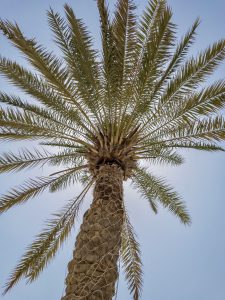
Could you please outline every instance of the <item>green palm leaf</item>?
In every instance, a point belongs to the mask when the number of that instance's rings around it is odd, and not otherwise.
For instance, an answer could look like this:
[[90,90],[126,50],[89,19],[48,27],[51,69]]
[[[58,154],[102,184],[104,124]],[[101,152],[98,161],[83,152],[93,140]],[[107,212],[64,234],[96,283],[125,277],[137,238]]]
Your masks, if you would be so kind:
[[24,185],[13,189],[5,195],[0,198],[0,213],[6,212],[7,210],[16,205],[24,204],[27,201],[31,198],[35,197],[37,196],[47,188],[55,179],[56,178],[47,178],[42,177],[35,179],[31,179],[27,181],[26,181]]
[[123,228],[122,235],[121,256],[126,278],[130,292],[133,296],[133,300],[138,300],[141,294],[142,287],[143,281],[142,277],[143,275],[141,257],[141,253],[139,244],[136,239],[136,235],[128,217],[127,212],[125,212]]
[[189,47],[193,44],[195,38],[196,32],[196,30],[199,25],[199,19],[197,19],[194,23],[191,28],[185,35],[179,43],[176,48],[174,52],[174,54],[170,61],[168,66],[158,81],[154,90],[154,94],[152,95],[152,99],[160,89],[171,77],[183,61],[188,52]]
[[76,218],[83,200],[92,183],[89,183],[80,194],[74,199],[70,200],[62,210],[54,215],[54,219],[48,220],[45,229],[38,235],[33,243],[28,247],[26,252],[23,256],[18,264],[15,268],[10,277],[5,287],[4,294],[6,293],[23,277],[27,278],[28,282],[31,282],[37,278],[39,274],[49,263],[55,256],[60,247],[65,241],[68,237],[70,233],[74,223],[75,218]]
[[143,159],[153,164],[157,163],[162,164],[179,165],[183,163],[184,161],[182,156],[170,149],[166,148],[154,149],[155,148],[144,151],[140,151],[139,154],[139,159]]
[[167,143],[169,144],[165,147],[172,148],[176,148],[193,149],[205,151],[211,151],[209,152],[216,151],[225,151],[225,149],[218,145],[214,143],[195,142],[186,142],[176,143],[170,142],[172,143]]
[[160,105],[166,103],[171,100],[178,97],[184,93],[196,88],[202,82],[212,73],[219,64],[225,57],[225,39],[215,43],[203,52],[199,54],[197,58],[192,58],[188,60],[175,77],[170,82],[160,101]]
[[75,167],[52,174],[53,175],[61,174],[61,175],[49,177],[42,177],[35,179],[31,179],[27,181],[21,186],[14,188],[5,195],[0,198],[0,213],[6,212],[9,209],[14,206],[23,204],[31,198],[33,198],[37,196],[41,193],[47,188],[49,188],[51,192],[55,191],[63,186],[63,184],[65,188],[71,180],[70,176],[72,173],[74,177],[76,172],[86,168],[86,164],[81,166]]
[[173,214],[179,218],[182,223],[186,224],[190,224],[190,218],[184,205],[180,198],[177,194],[170,186],[165,183],[164,179],[155,177],[142,168],[135,169],[135,172],[132,181],[134,185],[140,192],[144,197],[148,199],[154,212],[157,212],[157,202],[160,202],[163,206],[168,208]]
[[42,153],[40,150],[35,150],[33,154],[29,149],[22,149],[19,154],[9,153],[11,152],[3,153],[0,157],[0,173],[14,171],[19,171],[25,168],[29,168],[34,167],[40,165],[42,166],[47,163],[54,166],[59,165],[63,163],[66,164],[73,163],[75,164],[80,157],[74,150],[71,151],[65,150],[56,154],[52,154],[43,149]]

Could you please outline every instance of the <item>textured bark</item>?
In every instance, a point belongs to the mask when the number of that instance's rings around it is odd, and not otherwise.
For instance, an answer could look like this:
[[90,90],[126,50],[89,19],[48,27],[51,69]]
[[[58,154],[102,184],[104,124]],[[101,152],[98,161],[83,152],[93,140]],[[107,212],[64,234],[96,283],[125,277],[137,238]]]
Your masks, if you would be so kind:
[[60,300],[76,300],[80,299],[95,300],[111,300],[115,293],[115,284],[118,277],[118,270],[117,265],[121,243],[121,234],[123,219],[123,172],[119,166],[115,164],[111,165],[106,164],[100,167],[96,180],[94,191],[94,200],[89,210],[84,215],[83,222],[75,244],[75,249],[73,253],[73,258],[68,265],[68,274],[66,280],[66,295]]

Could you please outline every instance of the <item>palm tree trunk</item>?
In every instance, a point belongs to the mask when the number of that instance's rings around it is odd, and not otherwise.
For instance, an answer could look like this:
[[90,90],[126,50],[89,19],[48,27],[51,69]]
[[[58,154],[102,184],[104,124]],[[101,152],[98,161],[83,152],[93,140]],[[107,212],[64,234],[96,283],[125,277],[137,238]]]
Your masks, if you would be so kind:
[[73,258],[68,265],[68,274],[66,280],[66,295],[60,300],[78,300],[82,299],[91,300],[111,300],[115,293],[115,284],[118,277],[118,270],[117,265],[121,243],[121,233],[123,221],[123,173],[121,168],[115,164],[111,165],[107,164],[100,167],[96,180],[94,191],[94,200],[89,210],[84,215],[83,222],[75,244],[75,249],[73,253]]

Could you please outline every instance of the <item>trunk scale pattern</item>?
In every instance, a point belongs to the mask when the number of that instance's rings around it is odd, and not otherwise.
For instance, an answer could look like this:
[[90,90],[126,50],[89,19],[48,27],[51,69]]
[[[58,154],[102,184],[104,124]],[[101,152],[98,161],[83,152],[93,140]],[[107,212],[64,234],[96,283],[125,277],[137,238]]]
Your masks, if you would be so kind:
[[121,245],[121,234],[124,214],[123,207],[123,170],[116,164],[105,164],[99,167],[94,190],[94,198],[91,206],[84,215],[82,224],[78,235],[76,241],[72,259],[68,265],[68,274],[66,280],[66,295],[60,300],[111,300],[115,293],[115,284],[118,277],[118,269],[117,264],[119,256],[119,252]]

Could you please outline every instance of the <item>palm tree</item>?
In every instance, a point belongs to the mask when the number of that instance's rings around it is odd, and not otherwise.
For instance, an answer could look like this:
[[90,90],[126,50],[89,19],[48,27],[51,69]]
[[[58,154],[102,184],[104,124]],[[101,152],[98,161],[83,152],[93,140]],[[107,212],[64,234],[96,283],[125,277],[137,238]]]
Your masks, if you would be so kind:
[[57,58],[53,53],[48,51],[34,39],[25,37],[18,25],[7,21],[0,21],[0,30],[26,58],[32,67],[32,71],[7,58],[0,57],[0,72],[13,84],[32,97],[32,102],[26,102],[17,96],[1,93],[0,100],[3,104],[0,113],[0,138],[9,141],[32,141],[37,140],[42,147],[33,152],[25,148],[16,153],[3,153],[0,158],[0,173],[47,165],[51,165],[62,168],[49,176],[30,179],[21,186],[14,188],[0,199],[0,213],[5,212],[12,207],[23,204],[47,189],[52,193],[81,182],[84,187],[82,192],[69,201],[64,208],[53,217],[27,250],[11,275],[5,289],[6,294],[23,276],[30,282],[34,281],[53,258],[70,233],[79,210],[87,192],[93,187],[93,201],[90,208],[84,215],[80,231],[77,237],[72,259],[68,266],[65,295],[61,300],[92,299],[112,299],[115,294],[115,285],[118,278],[118,259],[121,258],[130,292],[135,300],[140,298],[142,283],[142,266],[139,245],[123,201],[123,181],[129,179],[142,196],[148,200],[152,210],[157,213],[158,203],[167,208],[184,224],[190,224],[190,218],[185,206],[180,197],[164,179],[156,177],[143,166],[143,162],[178,165],[184,160],[176,151],[182,148],[188,148],[209,151],[223,150],[217,142],[225,139],[225,120],[219,113],[225,105],[225,81],[221,80],[204,87],[203,84],[207,78],[225,57],[225,40],[220,40],[194,57],[188,57],[188,50],[194,41],[199,20],[197,19],[181,40],[176,43],[176,27],[172,20],[172,12],[164,0],[150,0],[139,23],[135,11],[135,5],[132,0],[118,0],[113,18],[110,18],[109,12],[104,0],[97,0],[100,19],[102,43],[101,51],[93,50],[93,41],[82,20],[78,19],[71,7],[65,4],[65,18],[51,9],[48,12],[48,19],[56,43],[62,51],[62,58]]

